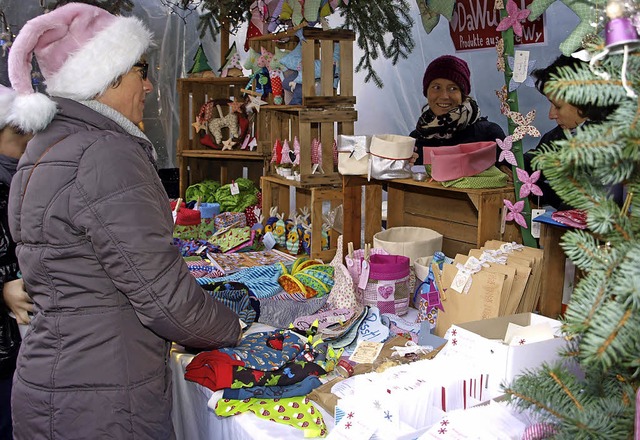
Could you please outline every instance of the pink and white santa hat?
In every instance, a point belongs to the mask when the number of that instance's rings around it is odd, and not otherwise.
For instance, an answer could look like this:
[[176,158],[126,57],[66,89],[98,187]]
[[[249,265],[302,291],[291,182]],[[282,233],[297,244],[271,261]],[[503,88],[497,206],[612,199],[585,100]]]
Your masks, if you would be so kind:
[[35,93],[32,86],[32,57],[35,56],[45,81],[48,95],[76,100],[90,100],[101,94],[120,76],[128,72],[152,44],[152,34],[138,18],[113,15],[101,8],[81,3],[69,3],[52,11],[29,20],[20,31],[13,43],[8,58],[8,73],[12,86],[18,94],[15,100],[10,122],[24,131],[34,133],[43,129],[51,122],[57,111],[55,102],[42,93]]

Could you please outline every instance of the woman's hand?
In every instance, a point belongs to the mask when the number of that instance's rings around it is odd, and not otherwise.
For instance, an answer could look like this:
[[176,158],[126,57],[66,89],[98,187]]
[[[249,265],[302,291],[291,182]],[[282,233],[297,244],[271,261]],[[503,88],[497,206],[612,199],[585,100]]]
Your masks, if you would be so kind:
[[22,279],[15,280],[4,283],[3,292],[3,297],[4,301],[7,306],[15,316],[18,324],[28,324],[30,320],[28,313],[33,311],[33,304],[28,294],[24,289],[24,284]]

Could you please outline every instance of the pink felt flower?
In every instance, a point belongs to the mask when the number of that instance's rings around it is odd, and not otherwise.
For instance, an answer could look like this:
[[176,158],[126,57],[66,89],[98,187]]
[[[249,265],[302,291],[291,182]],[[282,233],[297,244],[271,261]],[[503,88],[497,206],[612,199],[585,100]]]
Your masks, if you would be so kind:
[[514,32],[517,36],[522,37],[523,31],[522,26],[520,22],[526,19],[530,15],[531,11],[527,9],[519,9],[517,5],[513,0],[509,0],[506,6],[507,12],[508,15],[499,23],[496,29],[498,31],[504,31],[512,27]]
[[531,193],[537,196],[542,196],[543,193],[539,186],[536,185],[536,183],[539,178],[541,173],[540,170],[533,172],[530,176],[526,171],[516,167],[517,176],[521,183],[522,183],[519,194],[520,198],[525,198]]
[[504,204],[508,211],[505,218],[508,221],[515,221],[519,225],[524,228],[528,228],[526,221],[522,213],[524,206],[524,202],[522,199],[514,204],[509,199],[503,199]]
[[501,150],[499,157],[499,162],[505,161],[511,165],[517,166],[516,158],[514,154],[511,150],[513,145],[513,137],[509,134],[504,140],[496,139],[497,144]]

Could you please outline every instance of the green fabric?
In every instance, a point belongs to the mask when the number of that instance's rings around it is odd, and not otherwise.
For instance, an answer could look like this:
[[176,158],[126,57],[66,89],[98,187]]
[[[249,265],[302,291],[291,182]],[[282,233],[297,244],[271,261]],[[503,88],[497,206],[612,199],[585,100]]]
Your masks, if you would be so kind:
[[[508,176],[493,165],[490,168],[476,175],[460,178],[454,180],[439,182],[445,187],[476,189],[493,188],[498,188],[507,186]],[[429,175],[431,174],[430,165],[425,165],[426,170]]]
[[299,397],[268,399],[250,398],[245,400],[223,399],[218,401],[215,408],[215,412],[218,416],[227,417],[247,412],[252,412],[259,418],[276,422],[294,427],[303,431],[305,437],[325,437],[328,432],[321,413],[316,409],[307,396],[297,396]]

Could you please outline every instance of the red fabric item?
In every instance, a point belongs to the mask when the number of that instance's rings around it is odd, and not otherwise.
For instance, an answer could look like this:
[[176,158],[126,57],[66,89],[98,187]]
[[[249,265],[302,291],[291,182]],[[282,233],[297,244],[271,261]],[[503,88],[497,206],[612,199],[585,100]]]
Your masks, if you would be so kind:
[[[176,200],[172,200],[171,202],[170,200],[170,207],[172,211],[175,209],[176,203],[177,202]],[[183,200],[180,205],[180,209],[186,208],[186,204]]]
[[176,225],[186,226],[195,225],[199,225],[201,221],[201,215],[200,211],[184,208],[181,207],[177,214],[176,221]]
[[576,209],[570,210],[553,212],[551,216],[552,220],[565,225],[580,229],[586,229],[587,225],[586,224],[587,217],[585,211]]
[[214,391],[226,388],[230,388],[233,380],[233,371],[235,366],[244,366],[244,362],[232,359],[230,356],[217,350],[198,353],[187,366],[185,373],[184,379],[198,383]]
[[212,136],[211,136],[208,132],[200,137],[200,143],[204,146],[210,147],[210,148],[218,150],[222,148],[222,147],[216,144]]

